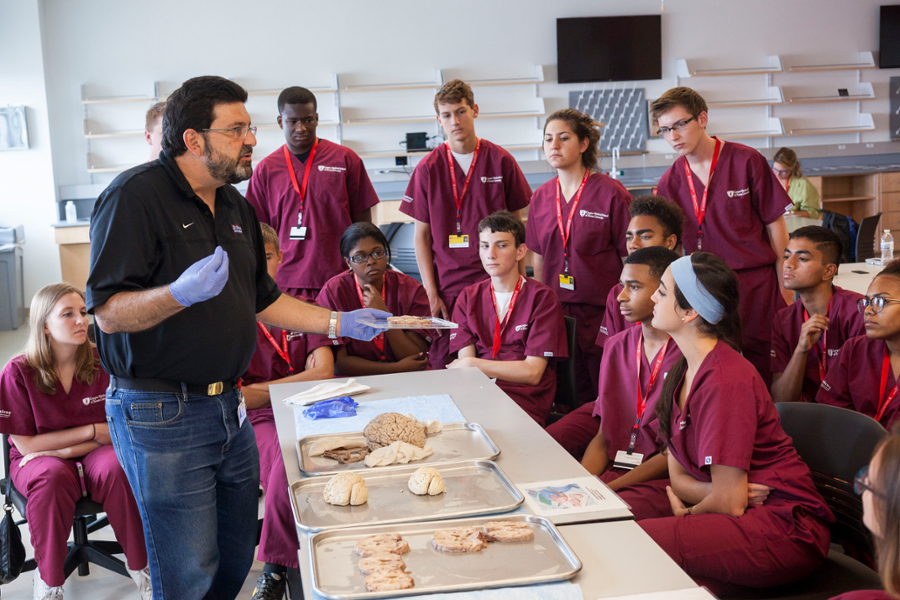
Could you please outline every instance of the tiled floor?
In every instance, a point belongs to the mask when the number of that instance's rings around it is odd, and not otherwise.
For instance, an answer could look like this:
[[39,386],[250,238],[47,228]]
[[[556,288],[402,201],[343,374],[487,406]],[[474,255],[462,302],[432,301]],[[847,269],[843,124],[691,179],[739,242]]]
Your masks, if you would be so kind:
[[[65,600],[138,600],[139,596],[136,587],[130,578],[126,578],[96,566],[91,566],[91,574],[82,578],[74,572],[64,584]],[[27,337],[27,325],[16,330],[0,332],[0,365],[5,365],[8,360],[22,350]],[[22,575],[15,581],[10,584],[0,587],[0,594],[4,600],[30,600],[33,596],[32,580],[33,574],[29,572]],[[252,593],[257,578],[260,574],[263,565],[256,560],[238,598],[249,599]],[[29,558],[33,556],[27,525],[20,528]],[[98,539],[113,539],[110,527],[91,535]],[[0,471],[2,471],[2,462],[0,462]],[[262,502],[259,513],[262,514]]]

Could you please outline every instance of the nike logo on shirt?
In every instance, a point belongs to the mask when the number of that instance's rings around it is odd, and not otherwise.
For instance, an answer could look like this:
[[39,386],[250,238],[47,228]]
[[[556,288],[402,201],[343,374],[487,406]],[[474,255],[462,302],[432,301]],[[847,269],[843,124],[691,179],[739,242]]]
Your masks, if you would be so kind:
[[183,228],[187,228],[194,224],[194,222],[192,222],[188,224],[183,224]]

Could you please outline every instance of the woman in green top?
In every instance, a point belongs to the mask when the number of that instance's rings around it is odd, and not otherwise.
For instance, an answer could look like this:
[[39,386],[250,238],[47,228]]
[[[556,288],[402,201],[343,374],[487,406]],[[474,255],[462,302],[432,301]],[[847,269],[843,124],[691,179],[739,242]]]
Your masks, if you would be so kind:
[[802,175],[800,168],[801,164],[793,150],[782,147],[775,155],[773,161],[773,169],[779,181],[785,188],[794,204],[788,214],[815,219],[820,219],[820,200],[818,191],[810,181]]

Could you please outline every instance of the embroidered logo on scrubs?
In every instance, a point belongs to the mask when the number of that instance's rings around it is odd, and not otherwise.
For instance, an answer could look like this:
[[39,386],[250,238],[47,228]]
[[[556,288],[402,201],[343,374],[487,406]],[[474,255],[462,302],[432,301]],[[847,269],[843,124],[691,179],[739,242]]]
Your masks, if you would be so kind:
[[238,234],[242,234],[243,232],[241,226],[236,224],[232,224],[232,228],[234,233]]
[[706,456],[705,459],[704,464],[707,465],[711,465],[712,463],[712,457],[710,456]]
[[601,330],[599,331],[605,335],[608,335],[608,331],[606,327],[604,326],[600,326],[599,330]]
[[554,353],[552,352],[545,352],[543,353],[544,357],[553,357],[554,355]]
[[292,331],[287,333],[287,340],[288,342],[292,341],[296,339],[302,339],[304,335],[304,333],[302,332]]
[[502,175],[500,176],[485,176],[481,177],[482,183],[502,183],[503,179]]
[[525,331],[529,328],[529,324],[524,324],[522,325],[518,325],[515,327],[515,331],[519,332],[521,331]]
[[346,171],[346,167],[334,167],[319,165],[317,169],[321,172],[333,172],[340,173]]
[[413,198],[407,195],[404,195],[402,199],[404,202],[411,203],[413,202]]
[[585,210],[580,210],[580,216],[583,218],[590,218],[603,220],[609,217],[609,215],[603,213],[593,212]]
[[776,358],[777,356],[777,354],[775,350],[773,349],[771,350],[770,351],[770,355],[772,358]]
[[106,401],[105,393],[97,396],[85,398],[83,400],[83,404],[86,406],[96,403]]
[[456,338],[457,334],[458,333],[451,333],[450,338],[450,340],[452,340]]
[[7,418],[11,417],[11,411],[4,410],[0,410],[0,418]]
[[827,352],[828,356],[832,357],[836,356],[840,353],[840,349],[828,349]]
[[820,387],[825,390],[828,391],[832,390],[831,389],[831,386],[825,381],[823,380]]
[[744,196],[749,195],[750,191],[748,187],[740,190],[727,190],[727,194],[729,198],[740,197]]
[[683,430],[686,426],[686,420],[683,420],[679,422],[679,430]]

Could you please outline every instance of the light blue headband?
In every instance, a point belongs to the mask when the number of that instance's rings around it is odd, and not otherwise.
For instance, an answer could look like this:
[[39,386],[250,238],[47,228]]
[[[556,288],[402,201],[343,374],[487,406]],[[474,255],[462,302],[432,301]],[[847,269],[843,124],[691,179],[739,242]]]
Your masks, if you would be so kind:
[[697,278],[693,268],[690,255],[674,260],[670,266],[673,277],[679,289],[694,310],[709,323],[716,324],[720,322],[724,316],[724,307],[708,291]]

